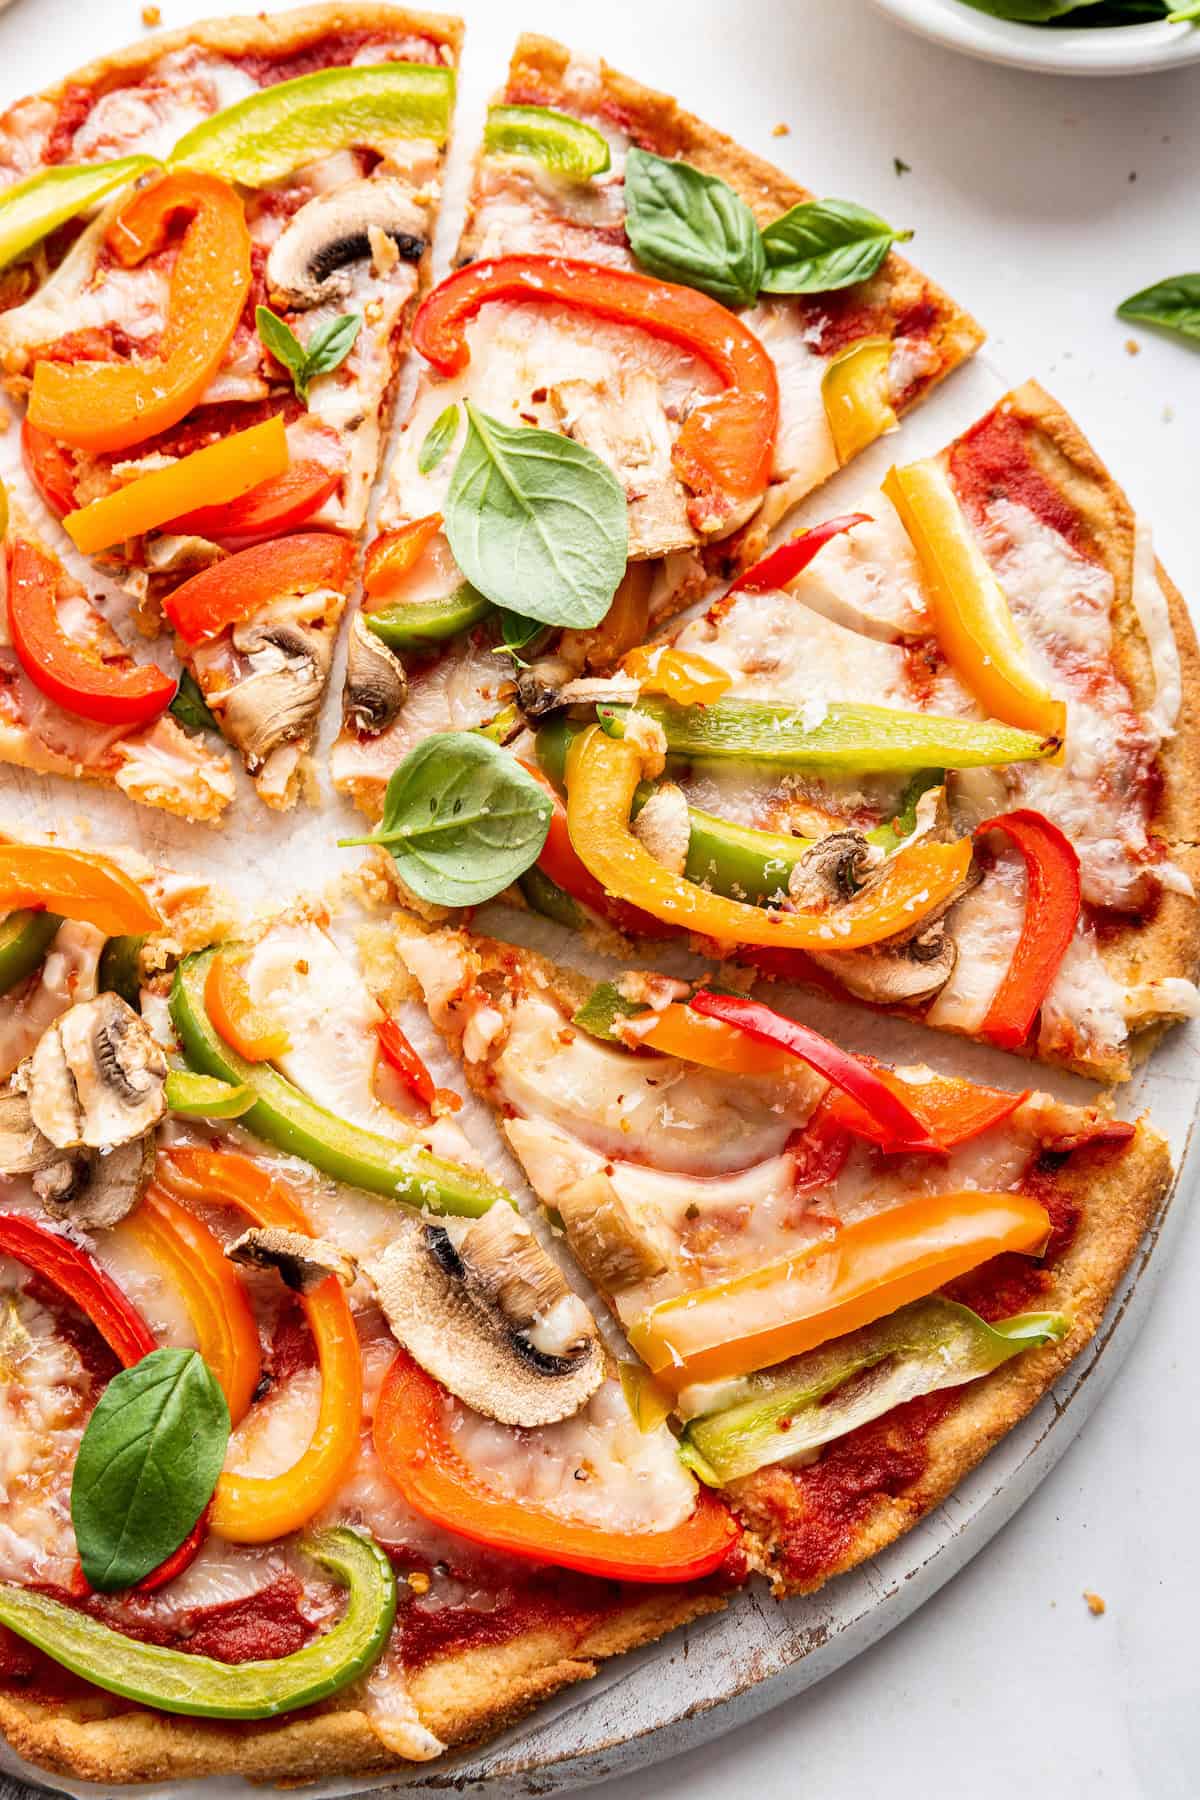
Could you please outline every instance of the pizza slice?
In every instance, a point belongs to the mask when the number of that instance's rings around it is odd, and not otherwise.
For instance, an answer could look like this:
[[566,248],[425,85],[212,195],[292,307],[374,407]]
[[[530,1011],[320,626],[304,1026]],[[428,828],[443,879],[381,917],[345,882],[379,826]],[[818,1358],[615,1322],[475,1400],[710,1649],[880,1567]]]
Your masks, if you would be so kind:
[[[0,1012],[8,1066],[0,1098],[0,1233],[6,1470],[0,1517],[0,1727],[15,1750],[43,1768],[105,1785],[221,1774],[280,1781],[395,1769],[496,1731],[611,1656],[718,1607],[746,1571],[737,1521],[679,1460],[668,1428],[640,1429],[588,1308],[478,1156],[457,1119],[460,1096],[437,1083],[393,1008],[385,1012],[367,990],[347,923],[305,904],[239,933],[161,876],[136,881],[109,859],[16,845],[0,848]],[[145,1417],[167,1395],[186,1419],[181,1435],[161,1416],[164,1463],[146,1468]],[[49,938],[46,908],[65,920]]]
[[566,683],[536,740],[543,771],[569,796],[525,897],[561,913],[564,887],[589,907],[636,909],[641,930],[683,930],[777,978],[803,981],[1107,1080],[1118,1080],[1168,1023],[1195,1010],[1200,920],[1193,887],[1200,819],[1194,774],[1196,642],[1181,598],[1154,556],[1148,529],[1072,422],[1041,388],[1027,383],[933,458],[897,467],[853,514],[822,522],[779,547],[668,643],[632,652],[612,683]]
[[[457,21],[368,3],[213,23],[163,35],[103,59],[42,94],[17,103],[1,120],[0,260],[4,263],[0,350],[9,391],[28,403],[21,440],[27,474],[80,549],[120,576],[154,628],[165,606],[181,655],[269,805],[296,801],[349,580],[350,539],[362,529],[419,291],[427,276],[462,28]],[[302,570],[265,545],[302,527],[311,544]],[[172,594],[207,575],[227,596],[219,621],[203,588],[170,607]]]
[[[489,116],[455,268],[419,313],[415,344],[429,362],[398,440],[365,573],[365,619],[354,628],[343,730],[333,755],[334,783],[375,813],[391,767],[432,729],[473,727],[506,713],[510,699],[535,712],[548,680],[608,667],[678,609],[755,559],[783,513],[911,409],[981,341],[975,322],[890,247],[900,234],[858,205],[817,201],[796,183],[657,93],[543,38],[523,37]],[[406,668],[410,690],[401,712],[398,674],[386,651]],[[392,705],[371,704],[386,685]]]
[[117,788],[136,801],[192,820],[216,821],[235,796],[234,780],[226,751],[215,748],[202,731],[184,727],[204,723],[204,713],[156,663],[136,662],[106,616],[14,507],[9,511],[2,575],[5,599],[0,626],[0,763]]
[[806,1592],[882,1550],[933,1506],[1034,1406],[1090,1337],[1171,1180],[1166,1144],[1149,1123],[1119,1121],[1105,1106],[1070,1106],[1040,1092],[1009,1092],[923,1067],[893,1067],[848,1053],[798,1021],[741,994],[636,971],[598,986],[520,947],[400,917],[373,949],[377,978],[399,992],[410,974],[474,1089],[493,1110],[533,1189],[644,1361],[639,1390],[648,1416],[675,1415],[683,1460],[728,1500],[748,1530],[751,1560],[781,1591]]

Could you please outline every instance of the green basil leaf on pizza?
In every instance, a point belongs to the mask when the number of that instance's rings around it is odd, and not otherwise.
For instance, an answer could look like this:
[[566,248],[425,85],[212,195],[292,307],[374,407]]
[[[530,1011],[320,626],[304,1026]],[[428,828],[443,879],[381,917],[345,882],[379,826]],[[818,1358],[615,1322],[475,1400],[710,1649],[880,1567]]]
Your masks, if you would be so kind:
[[459,412],[457,403],[450,403],[435,419],[420,447],[417,462],[419,472],[423,475],[431,474],[440,464],[451,447],[458,430]]
[[222,1467],[230,1431],[230,1417],[224,1394],[204,1359],[194,1350],[162,1347],[112,1378],[92,1413],[79,1448],[72,1481],[71,1512],[83,1572],[93,1590],[111,1592],[130,1587],[160,1565],[185,1540],[209,1502]]
[[833,199],[803,201],[774,221],[763,233],[766,267],[762,283],[763,291],[778,294],[820,293],[834,291],[866,280],[878,270],[894,243],[909,239],[911,231],[898,231],[877,215],[853,202]]
[[305,346],[287,324],[267,307],[261,305],[256,308],[256,324],[260,339],[272,357],[286,368],[292,379],[295,392],[301,400],[307,402],[309,386],[316,377],[336,369],[350,353],[361,327],[361,316],[353,314],[342,315],[319,326]]
[[444,510],[446,536],[459,567],[471,586],[498,606],[541,624],[589,629],[603,620],[625,571],[628,546],[627,504],[624,489],[604,462],[584,446],[560,434],[533,427],[513,427],[481,412],[466,400],[467,436],[452,476]]
[[369,836],[339,840],[340,845],[378,844],[389,850],[403,882],[423,900],[451,907],[478,905],[500,893],[535,863],[545,843],[552,814],[552,799],[518,762],[489,739],[472,732],[442,732],[426,740],[406,757],[389,779],[380,826]]
[[764,276],[764,245],[754,216],[746,202],[725,182],[677,159],[669,160],[634,147],[626,158],[624,190],[627,234],[637,260],[654,275],[691,286],[730,306],[754,304]]

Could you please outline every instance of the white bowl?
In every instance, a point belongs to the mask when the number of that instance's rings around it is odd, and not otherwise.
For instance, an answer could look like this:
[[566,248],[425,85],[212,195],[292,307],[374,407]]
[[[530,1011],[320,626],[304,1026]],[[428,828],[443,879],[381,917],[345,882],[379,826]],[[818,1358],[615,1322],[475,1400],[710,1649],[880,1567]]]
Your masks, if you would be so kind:
[[981,59],[1049,73],[1095,76],[1143,73],[1200,61],[1200,23],[1154,21],[1144,24],[1113,27],[1073,28],[1028,24],[997,18],[977,10],[961,0],[874,0],[877,7],[898,22],[930,40]]

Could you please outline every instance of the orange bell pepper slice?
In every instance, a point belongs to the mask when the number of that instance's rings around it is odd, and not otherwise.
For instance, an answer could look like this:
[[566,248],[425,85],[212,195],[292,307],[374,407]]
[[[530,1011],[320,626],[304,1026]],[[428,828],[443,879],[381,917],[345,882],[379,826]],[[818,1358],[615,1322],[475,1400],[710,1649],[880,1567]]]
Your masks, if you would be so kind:
[[930,459],[904,467],[892,467],[882,489],[897,511],[917,554],[938,640],[954,670],[991,717],[1062,741],[1066,728],[1066,703],[1053,697],[1032,668],[1003,591],[967,522],[947,473],[937,461]]
[[899,422],[891,402],[887,377],[894,346],[889,338],[867,338],[856,343],[833,359],[822,378],[822,400],[840,466],[844,466],[882,435],[899,429]]
[[607,669],[628,651],[642,644],[648,628],[649,604],[653,584],[655,565],[653,559],[640,559],[629,563],[608,610],[598,626],[590,630],[575,629],[564,633],[559,645],[566,654],[569,647],[579,647],[589,670]]
[[671,284],[634,271],[554,257],[517,255],[471,262],[448,276],[425,299],[415,318],[413,340],[417,350],[445,375],[459,373],[471,359],[466,327],[484,305],[494,301],[548,303],[582,310],[594,316],[640,329],[676,345],[705,363],[723,383],[723,392],[700,400],[685,420],[671,452],[674,469],[691,492],[687,514],[698,531],[709,533],[728,527],[731,515],[766,491],[780,411],[776,367],[764,347],[738,316],[696,289]]
[[290,465],[282,472],[260,482],[239,497],[222,503],[206,505],[166,521],[162,529],[173,534],[201,536],[213,541],[243,544],[292,532],[322,506],[338,488],[342,479],[341,472],[308,458]]
[[518,757],[522,767],[547,793],[552,803],[550,827],[536,866],[568,895],[630,937],[648,937],[658,939],[671,935],[671,930],[650,914],[610,896],[584,865],[573,847],[568,827],[567,810],[558,791],[537,764]]
[[[946,1152],[1004,1121],[1029,1097],[1030,1089],[1013,1092],[979,1084],[960,1078],[931,1073],[912,1081],[868,1058],[862,1058],[882,1084],[898,1097],[924,1124],[939,1149]],[[849,1094],[834,1090],[829,1096],[830,1118],[859,1137],[888,1148],[887,1134],[877,1118]]]
[[630,810],[642,772],[641,755],[632,741],[611,739],[598,727],[591,727],[574,739],[568,757],[567,821],[571,843],[582,864],[610,897],[627,901],[664,922],[724,943],[787,949],[850,950],[881,942],[912,926],[945,904],[966,877],[972,854],[970,842],[918,845],[896,853],[870,888],[832,913],[789,912],[757,907],[716,895],[657,863],[629,829]]
[[365,553],[363,576],[364,590],[370,599],[383,596],[396,587],[415,565],[421,555],[443,526],[443,516],[438,512],[408,522],[375,538]]
[[354,543],[331,532],[303,533],[250,547],[200,571],[173,591],[163,603],[165,613],[186,644],[208,641],[263,607],[290,595],[311,593],[326,588],[345,593],[350,581],[355,556]]
[[385,1472],[415,1512],[460,1536],[506,1554],[622,1581],[673,1583],[697,1579],[718,1569],[740,1536],[735,1519],[714,1493],[701,1488],[692,1514],[679,1525],[660,1531],[614,1530],[564,1519],[560,1504],[499,1494],[458,1452],[446,1413],[446,1391],[401,1349],[385,1375],[376,1410],[373,1440]]
[[162,526],[175,517],[183,506],[198,500],[211,504],[236,499],[269,477],[280,475],[288,466],[288,450],[283,418],[278,415],[183,457],[171,465],[141,477],[81,509],[68,513],[62,523],[78,549],[91,555]]
[[663,646],[639,646],[625,657],[623,667],[625,673],[639,682],[645,691],[664,694],[680,705],[709,704],[719,699],[732,684],[732,678],[726,670],[710,660],[694,652]]
[[980,1030],[982,1037],[1004,1049],[1018,1049],[1024,1044],[1074,936],[1081,905],[1080,867],[1077,852],[1061,830],[1043,815],[1030,809],[1019,809],[983,822],[976,834],[996,829],[1009,837],[1023,855],[1026,871],[1026,901],[1022,930],[1008,968],[992,1000]]
[[63,848],[15,844],[0,845],[0,915],[21,909],[48,910],[79,922],[90,924],[109,936],[149,934],[163,929],[164,920],[141,888],[120,866],[107,857]]
[[[331,1274],[300,1301],[315,1341],[321,1378],[321,1398],[317,1423],[310,1442],[292,1466],[274,1477],[258,1477],[225,1471],[218,1479],[212,1506],[211,1529],[232,1542],[264,1543],[296,1531],[334,1498],[359,1453],[363,1397],[361,1357],[352,1311],[337,1277]],[[279,1226],[312,1236],[311,1226],[287,1185],[260,1165],[236,1153],[175,1146],[160,1158],[159,1179],[184,1197],[198,1198],[211,1205],[234,1206],[256,1225]]]
[[222,1038],[249,1063],[267,1062],[286,1054],[292,1046],[286,1029],[252,1002],[248,985],[230,953],[220,952],[212,959],[205,981],[204,997],[206,1010],[213,1025]]
[[202,173],[178,170],[134,190],[114,218],[107,235],[107,248],[125,268],[137,266],[164,244],[169,226],[178,213],[190,214],[170,275],[168,310],[161,357],[143,361],[57,363],[43,360],[36,365],[28,411],[34,428],[93,454],[127,449],[173,426],[197,404],[219,367],[241,317],[251,282],[250,239],[241,198],[229,183]]
[[56,441],[33,427],[26,415],[21,428],[21,449],[24,466],[33,486],[50,511],[60,519],[75,508],[75,468],[72,459]]
[[256,1322],[243,1282],[211,1229],[153,1181],[123,1226],[164,1271],[182,1297],[197,1334],[200,1351],[224,1392],[234,1426],[246,1415],[261,1375],[261,1349]]
[[77,716],[108,724],[142,725],[156,718],[170,705],[178,683],[155,663],[138,664],[106,626],[103,649],[75,643],[60,624],[58,605],[59,565],[38,546],[18,537],[10,542],[7,610],[10,638],[20,664],[35,686],[57,704]]
[[692,1383],[741,1376],[778,1363],[867,1324],[933,1292],[1001,1252],[1038,1255],[1051,1232],[1046,1209],[1026,1194],[972,1190],[924,1196],[859,1220],[786,1259],[713,1286],[677,1296],[648,1310],[630,1331],[630,1341],[654,1374],[675,1391]]

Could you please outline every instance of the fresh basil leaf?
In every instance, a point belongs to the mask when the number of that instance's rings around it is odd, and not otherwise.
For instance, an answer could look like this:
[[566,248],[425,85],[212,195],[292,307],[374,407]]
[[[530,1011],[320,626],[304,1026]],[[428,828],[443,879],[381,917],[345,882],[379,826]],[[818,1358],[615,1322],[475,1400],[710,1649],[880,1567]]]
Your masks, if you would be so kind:
[[466,400],[467,436],[452,476],[444,508],[445,531],[457,564],[469,583],[498,606],[545,624],[573,628],[592,628],[605,616],[625,571],[628,546],[627,507],[624,490],[606,464],[589,449],[560,434],[531,427],[513,427],[480,412]]
[[480,904],[501,892],[537,861],[547,837],[552,813],[552,799],[515,759],[486,738],[472,732],[444,732],[428,738],[405,758],[388,781],[381,824],[371,836],[339,840],[343,845],[380,844],[391,853],[402,881],[420,898],[436,904],[457,907]]
[[518,653],[526,648],[545,632],[546,628],[543,623],[520,614],[502,609],[499,614],[502,642],[497,647],[497,653],[510,653],[516,661],[520,660]]
[[767,292],[788,294],[829,292],[866,280],[880,267],[893,243],[910,238],[912,232],[895,230],[881,218],[855,203],[833,199],[802,202],[773,222],[762,235],[767,264],[761,287]]
[[182,673],[176,694],[168,709],[181,725],[192,730],[220,731],[218,722],[206,703],[200,687],[189,670]]
[[430,428],[418,453],[417,466],[420,474],[428,475],[439,465],[450,448],[457,433],[459,420],[458,405],[452,402],[437,417]]
[[305,348],[287,324],[267,307],[260,305],[256,308],[256,326],[260,340],[274,359],[287,369],[292,378],[297,393],[304,399],[302,389]]
[[211,1498],[224,1459],[231,1421],[224,1394],[207,1364],[196,1350],[165,1348],[154,1351],[115,1376],[104,1391],[86,1427],[76,1460],[71,1489],[71,1512],[83,1571],[92,1588],[105,1593],[129,1587],[156,1568],[188,1535]]
[[316,376],[335,370],[348,356],[359,334],[362,324],[361,315],[346,314],[329,321],[314,332],[305,349],[303,374],[306,387]]
[[726,183],[679,160],[667,160],[635,147],[626,157],[624,190],[627,234],[637,260],[653,274],[698,288],[728,305],[750,305],[756,300],[764,272],[764,249],[754,214],[738,194]]
[[1188,337],[1200,339],[1200,273],[1192,273],[1165,279],[1129,297],[1117,309],[1119,316],[1124,319],[1152,324]]

